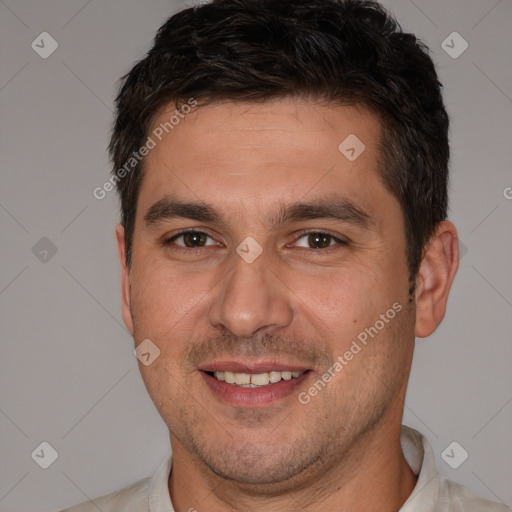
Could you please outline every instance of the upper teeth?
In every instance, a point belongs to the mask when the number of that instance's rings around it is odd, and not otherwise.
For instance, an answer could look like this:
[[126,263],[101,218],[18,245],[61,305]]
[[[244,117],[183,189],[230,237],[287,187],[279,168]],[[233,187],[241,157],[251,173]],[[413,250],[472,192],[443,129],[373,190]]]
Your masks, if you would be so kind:
[[273,371],[265,373],[254,374],[242,373],[238,373],[227,371],[217,371],[213,374],[218,380],[245,387],[255,387],[268,385],[272,383],[276,383],[282,380],[288,380],[298,377],[304,373],[304,371],[299,372],[283,371]]

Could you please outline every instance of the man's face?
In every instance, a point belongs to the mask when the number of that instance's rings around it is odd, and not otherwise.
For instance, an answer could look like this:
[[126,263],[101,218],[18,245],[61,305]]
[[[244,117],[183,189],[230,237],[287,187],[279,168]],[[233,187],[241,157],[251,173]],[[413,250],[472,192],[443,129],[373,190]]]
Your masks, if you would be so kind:
[[[378,175],[380,123],[374,115],[360,107],[330,107],[289,99],[262,103],[218,103],[189,112],[148,154],[137,206],[131,269],[125,271],[124,319],[138,344],[149,338],[161,351],[159,358],[140,369],[149,394],[169,428],[175,457],[184,454],[220,475],[242,483],[275,483],[330,467],[371,428],[400,421],[414,340],[414,308],[408,301],[408,272],[403,215],[396,199],[387,191]],[[175,107],[170,107],[155,120],[153,128],[170,119]],[[364,144],[365,150],[353,137],[339,149],[339,144],[353,134]]]

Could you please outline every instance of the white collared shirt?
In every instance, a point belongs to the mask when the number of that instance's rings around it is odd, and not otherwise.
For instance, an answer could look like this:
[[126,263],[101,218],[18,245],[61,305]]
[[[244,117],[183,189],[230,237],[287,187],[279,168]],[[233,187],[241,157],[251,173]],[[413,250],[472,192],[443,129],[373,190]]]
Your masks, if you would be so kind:
[[[414,490],[399,512],[510,512],[510,509],[503,505],[482,499],[476,496],[467,488],[440,476],[437,470],[435,458],[432,448],[424,436],[416,430],[406,426],[402,426],[401,437],[401,443],[405,459],[418,479]],[[125,488],[111,494],[69,508],[60,512],[96,512],[100,510],[104,512],[174,512],[169,493],[168,482],[172,464],[172,454],[161,465],[153,476],[139,481]]]

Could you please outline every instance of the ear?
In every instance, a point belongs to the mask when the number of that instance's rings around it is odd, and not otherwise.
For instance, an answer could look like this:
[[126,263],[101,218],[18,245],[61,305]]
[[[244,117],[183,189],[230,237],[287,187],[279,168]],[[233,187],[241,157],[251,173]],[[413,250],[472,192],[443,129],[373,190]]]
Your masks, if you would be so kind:
[[415,336],[421,338],[429,336],[434,332],[445,316],[446,308],[449,292],[459,264],[459,251],[457,231],[454,225],[448,221],[441,221],[436,229],[425,249],[416,280],[416,313]]
[[130,276],[129,274],[130,270],[127,264],[126,257],[126,246],[124,234],[124,228],[122,225],[118,225],[116,229],[116,236],[118,251],[119,261],[121,269],[121,284],[122,306],[122,314],[125,326],[133,337],[133,321],[130,306]]

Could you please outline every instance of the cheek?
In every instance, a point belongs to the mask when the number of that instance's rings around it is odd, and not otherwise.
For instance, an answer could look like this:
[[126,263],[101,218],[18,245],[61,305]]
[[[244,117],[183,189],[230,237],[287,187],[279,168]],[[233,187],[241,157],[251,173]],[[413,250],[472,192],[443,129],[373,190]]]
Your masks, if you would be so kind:
[[189,274],[172,269],[164,263],[145,263],[143,268],[134,266],[131,290],[131,306],[133,319],[135,340],[139,343],[149,337],[161,350],[161,359],[167,361],[170,366],[177,365],[181,358],[186,343],[207,328],[207,321],[208,303],[215,285],[215,281],[202,273]]
[[160,326],[167,329],[180,318],[184,316],[192,306],[194,294],[197,302],[197,291],[193,280],[187,280],[184,276],[172,271],[165,265],[146,261],[143,266],[134,268],[131,291],[132,295],[132,307],[136,316],[136,321],[144,327],[154,329]]
[[345,341],[369,324],[373,324],[380,313],[385,312],[391,305],[393,301],[390,295],[390,289],[382,280],[382,275],[367,268],[356,271],[352,268],[339,268],[325,276],[306,277],[302,276],[291,287],[299,299],[298,303],[302,308],[303,314],[310,318],[331,339],[336,335],[340,334],[339,343]]

